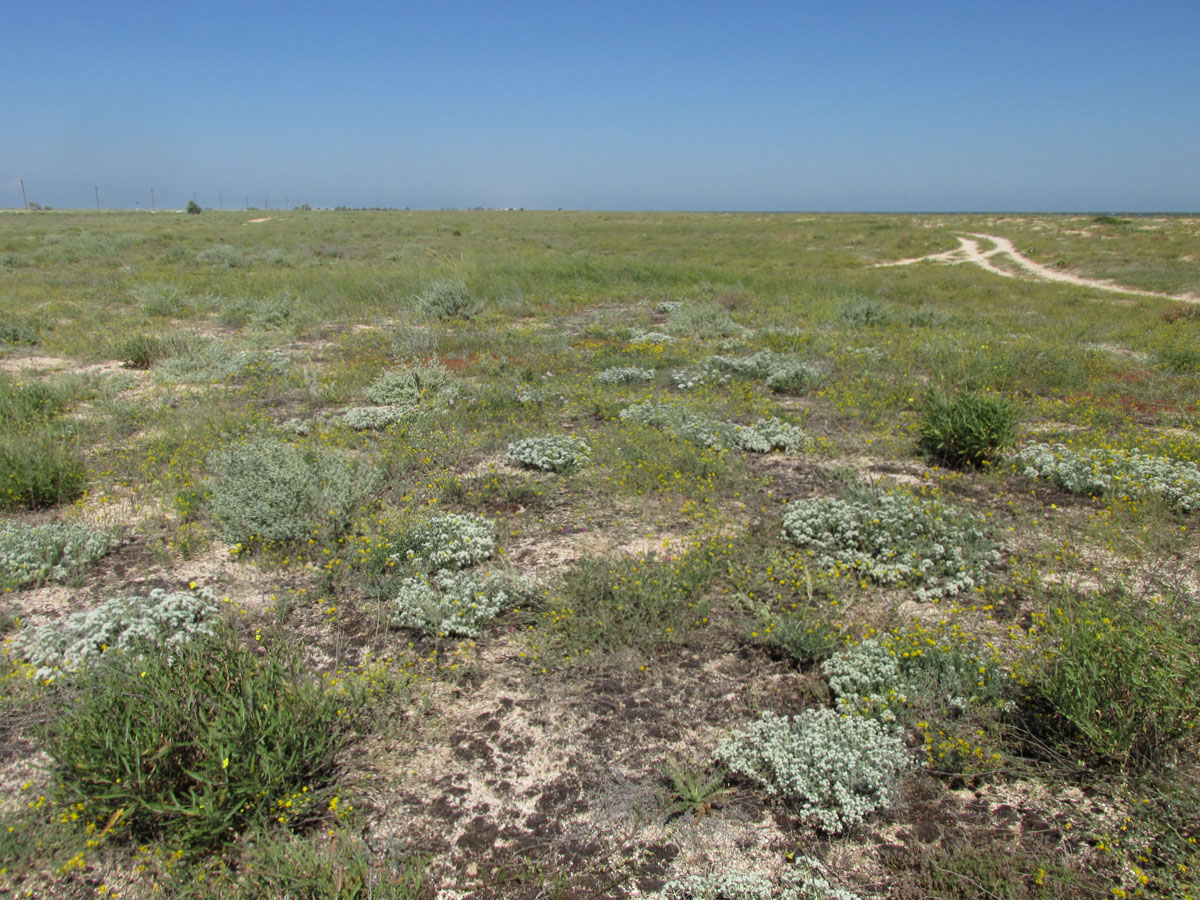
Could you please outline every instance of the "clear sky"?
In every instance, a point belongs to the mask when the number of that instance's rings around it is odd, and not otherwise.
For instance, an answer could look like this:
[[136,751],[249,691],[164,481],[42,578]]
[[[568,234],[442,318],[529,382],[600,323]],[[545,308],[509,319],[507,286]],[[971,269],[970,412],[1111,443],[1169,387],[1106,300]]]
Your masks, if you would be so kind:
[[1200,211],[1200,0],[981,3],[860,0],[713,2],[305,2],[4,0],[0,16],[0,207],[20,207],[22,177],[30,200],[59,207],[91,207],[98,184],[103,207],[148,207],[153,186],[159,207],[182,207],[194,193],[202,206],[281,205],[623,209]]

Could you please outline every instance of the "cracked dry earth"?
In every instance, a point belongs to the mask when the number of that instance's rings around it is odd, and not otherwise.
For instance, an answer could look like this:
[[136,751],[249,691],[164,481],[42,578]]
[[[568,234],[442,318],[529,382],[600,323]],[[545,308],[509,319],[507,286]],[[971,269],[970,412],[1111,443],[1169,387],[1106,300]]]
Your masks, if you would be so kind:
[[440,900],[540,897],[548,884],[559,884],[566,897],[627,897],[654,890],[675,873],[735,868],[771,869],[794,844],[795,832],[749,791],[731,796],[716,815],[701,818],[669,809],[662,767],[671,758],[702,766],[722,735],[753,717],[758,703],[795,712],[802,703],[797,674],[729,641],[728,647],[669,647],[658,658],[543,670],[521,659],[515,635],[489,648],[468,677],[434,697],[418,739],[402,738],[380,747],[360,748],[364,791],[373,810],[370,830],[378,852],[417,852],[430,858],[429,872]]

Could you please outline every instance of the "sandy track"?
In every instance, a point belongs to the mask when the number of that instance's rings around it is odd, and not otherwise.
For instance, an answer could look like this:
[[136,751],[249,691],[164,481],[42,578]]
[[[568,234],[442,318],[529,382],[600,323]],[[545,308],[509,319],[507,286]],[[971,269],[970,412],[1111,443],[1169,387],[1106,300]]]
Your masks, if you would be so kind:
[[[1086,278],[1081,276],[1049,268],[1034,261],[1016,251],[1009,239],[994,235],[975,233],[966,233],[957,236],[960,246],[952,250],[920,257],[876,264],[876,267],[890,267],[910,265],[921,262],[937,262],[949,264],[969,263],[977,265],[992,273],[1008,278],[1017,277],[1015,273],[1000,268],[992,263],[991,258],[1000,254],[1006,255],[1019,267],[1035,279],[1069,284],[1112,292],[1160,298],[1192,303],[1200,303],[1200,297],[1193,294],[1173,295],[1122,286],[1106,281]],[[980,240],[990,241],[995,247],[985,251],[980,251]]]

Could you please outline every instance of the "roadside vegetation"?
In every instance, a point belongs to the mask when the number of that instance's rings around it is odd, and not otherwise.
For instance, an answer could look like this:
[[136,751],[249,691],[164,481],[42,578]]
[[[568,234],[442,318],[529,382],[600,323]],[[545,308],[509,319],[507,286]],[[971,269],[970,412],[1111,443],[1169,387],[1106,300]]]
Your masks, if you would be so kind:
[[205,213],[0,215],[0,889],[14,896],[92,898],[671,898],[675,900],[1200,897],[1200,694],[1200,304],[999,277],[969,265],[874,266],[953,248],[958,232],[1001,234],[1038,262],[1152,291],[1200,292],[1200,222],[1187,218],[338,212]]

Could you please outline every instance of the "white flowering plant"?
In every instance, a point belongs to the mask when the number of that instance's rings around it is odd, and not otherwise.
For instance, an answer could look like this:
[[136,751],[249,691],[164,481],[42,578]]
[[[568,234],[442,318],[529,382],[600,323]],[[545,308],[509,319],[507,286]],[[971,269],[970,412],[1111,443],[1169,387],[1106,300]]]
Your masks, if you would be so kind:
[[846,715],[834,709],[810,709],[790,718],[765,711],[759,719],[733,734],[718,746],[713,756],[733,772],[762,784],[769,794],[779,796],[797,808],[803,819],[831,834],[841,833],[862,822],[871,813],[890,804],[900,777],[912,766],[901,735],[876,719]]
[[343,414],[342,419],[347,426],[356,430],[381,430],[395,424],[410,420],[415,416],[416,412],[415,408],[410,406],[389,405],[375,406],[357,407],[346,410]]
[[519,604],[530,594],[530,587],[522,581],[490,572],[441,570],[428,575],[417,574],[400,580],[390,606],[392,621],[398,626],[420,630],[437,636],[478,637],[484,625],[502,612]]
[[811,444],[810,438],[797,426],[787,423],[776,417],[759,419],[749,426],[734,425],[732,438],[735,446],[744,451],[758,453],[769,453],[776,451],[791,453],[803,449]]
[[1197,463],[1148,454],[1136,450],[1104,449],[1074,449],[1060,443],[1051,444],[1031,442],[1023,446],[1014,457],[1015,466],[1027,476],[1048,480],[1069,492],[1097,496],[1157,497],[1186,514],[1200,509],[1200,467]]
[[63,673],[75,672],[94,662],[107,652],[134,652],[147,647],[178,647],[202,635],[211,635],[220,612],[216,596],[207,590],[173,591],[154,589],[149,595],[110,599],[91,610],[73,614],[61,623],[49,623],[22,631],[13,641],[14,653],[36,667],[36,678],[51,680]]
[[979,587],[986,581],[988,567],[999,560],[999,554],[976,518],[964,510],[958,510],[934,498],[920,497],[902,489],[889,492],[864,492],[846,499],[820,498],[792,502],[783,517],[783,537],[810,551],[818,566],[838,572],[852,571],[881,585],[912,585],[920,599],[944,597]]
[[80,523],[52,522],[40,525],[26,525],[14,524],[0,527],[0,589],[10,589],[47,581],[63,581],[73,576],[90,563],[106,555],[117,544],[118,536],[113,530],[96,528]]
[[507,461],[522,468],[559,473],[570,473],[587,464],[590,459],[590,447],[584,440],[570,435],[546,435],[526,438],[510,443],[507,448],[506,457]]
[[744,872],[738,871],[707,875],[691,875],[669,881],[653,894],[648,895],[648,900],[861,900],[857,895],[847,890],[834,887],[822,873],[819,863],[806,857],[800,857],[793,868],[787,869],[777,876],[761,871]]
[[614,366],[605,369],[594,376],[595,381],[604,384],[614,385],[619,384],[643,384],[651,382],[655,379],[655,370],[633,366]]
[[429,573],[444,570],[458,570],[471,567],[491,557],[496,549],[495,522],[483,516],[466,514],[444,513],[435,515],[416,525],[394,538],[389,558],[392,563],[412,566],[416,571]]

